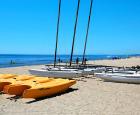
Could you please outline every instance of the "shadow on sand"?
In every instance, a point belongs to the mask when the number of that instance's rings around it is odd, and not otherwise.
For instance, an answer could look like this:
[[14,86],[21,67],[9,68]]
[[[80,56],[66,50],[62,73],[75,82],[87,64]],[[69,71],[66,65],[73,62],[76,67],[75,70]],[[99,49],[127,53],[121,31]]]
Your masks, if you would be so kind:
[[6,99],[12,100],[16,102],[16,101],[22,97],[19,96],[15,96],[6,98]]
[[0,92],[0,95],[4,94],[2,93],[4,92]]
[[[29,104],[40,101],[51,98],[58,96],[64,95],[64,94],[68,93],[79,90],[76,88],[70,88],[64,92],[54,95],[47,97],[46,97],[35,99],[31,101],[26,102],[26,104]],[[20,96],[14,96],[6,98],[10,100],[12,101],[15,101],[16,103],[17,100],[23,98]]]

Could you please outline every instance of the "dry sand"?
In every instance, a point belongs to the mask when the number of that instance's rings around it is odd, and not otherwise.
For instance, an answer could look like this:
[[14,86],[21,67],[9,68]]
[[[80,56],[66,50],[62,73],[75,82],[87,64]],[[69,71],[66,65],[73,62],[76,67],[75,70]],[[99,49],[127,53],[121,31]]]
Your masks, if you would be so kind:
[[[0,95],[0,115],[139,115],[140,113],[140,85],[138,84],[115,83],[111,82],[105,82],[101,80],[96,78],[92,79],[91,78],[89,79],[85,79],[86,82],[82,81],[78,81],[77,84],[73,86],[73,90],[69,90],[67,93],[59,95],[54,97],[41,99],[42,100],[24,99],[20,98],[16,100],[9,99],[9,97],[14,97],[4,94]],[[29,74],[27,69],[34,68],[39,68],[43,66],[23,66],[25,67],[7,68],[2,68],[0,69],[0,73],[8,73],[25,74]],[[98,61],[99,64],[103,61]],[[130,62],[128,63],[132,63],[130,59],[129,58]],[[131,59],[134,61],[133,57]],[[107,63],[109,63],[109,64],[113,61]],[[136,65],[138,65],[137,62]],[[130,65],[132,64],[127,64]]]
[[90,61],[87,62],[88,64],[101,65],[113,66],[124,67],[122,66],[126,67],[130,67],[140,65],[140,57],[133,57],[131,58],[122,59],[112,60],[104,60]]

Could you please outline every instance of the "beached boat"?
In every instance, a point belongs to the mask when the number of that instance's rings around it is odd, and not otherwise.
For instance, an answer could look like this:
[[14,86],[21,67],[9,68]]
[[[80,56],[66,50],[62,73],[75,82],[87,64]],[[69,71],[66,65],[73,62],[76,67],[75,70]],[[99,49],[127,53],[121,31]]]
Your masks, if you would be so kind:
[[33,75],[43,76],[57,78],[73,78],[82,76],[82,72],[80,71],[71,70],[67,69],[63,70],[52,70],[38,69],[32,69],[28,71]]
[[11,74],[0,74],[0,79],[6,79],[15,77],[17,75]]
[[18,75],[6,74],[1,74],[0,77],[0,91],[2,91],[5,85],[7,85],[20,81],[24,81],[34,78],[34,76],[24,75],[16,76]]
[[117,69],[119,70],[108,71],[106,72],[113,73],[117,73],[128,74],[132,74],[139,73],[137,71],[127,70],[121,70]]
[[89,75],[94,75],[94,73],[99,72],[105,71],[105,68],[101,67],[102,68],[80,68],[76,67],[78,68],[74,68],[58,67],[53,68],[55,67],[49,67],[45,66],[44,68],[38,69],[33,69],[29,70],[30,73],[34,75],[43,76],[49,77],[62,78],[73,78]]
[[87,68],[82,70],[83,75],[94,75],[94,73],[98,73],[106,70],[104,69],[106,68]]
[[110,72],[106,72],[102,71],[104,72],[95,73],[93,74],[97,77],[99,77],[104,75],[113,76],[120,76],[124,77],[122,76],[127,77],[140,77],[140,73],[138,72],[131,71],[133,72],[129,71],[122,71]]
[[[62,78],[57,79],[44,77],[39,77],[31,76],[33,77],[29,76],[30,77],[26,76],[25,80],[23,77],[19,76],[15,77],[19,80],[15,80],[14,78],[4,79],[0,79],[0,86],[3,82],[4,83],[8,82],[10,84],[7,84],[3,85],[3,92],[7,94],[9,94],[21,96],[24,98],[39,98],[47,96],[56,95],[54,94],[60,93],[65,91],[70,87],[76,83],[76,81],[75,80],[61,79]],[[18,79],[19,78],[21,79]]]
[[129,74],[115,73],[96,73],[96,75],[95,73],[96,77],[100,78],[106,81],[117,82],[132,83],[140,83],[140,74]]

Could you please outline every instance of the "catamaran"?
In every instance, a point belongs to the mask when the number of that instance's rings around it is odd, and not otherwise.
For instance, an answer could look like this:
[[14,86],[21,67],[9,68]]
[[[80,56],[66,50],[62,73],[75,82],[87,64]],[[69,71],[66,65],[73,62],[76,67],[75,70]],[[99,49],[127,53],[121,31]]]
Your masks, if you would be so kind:
[[30,73],[34,75],[41,76],[51,77],[56,78],[72,78],[79,77],[83,75],[81,71],[78,71],[70,69],[62,69],[60,70],[56,68],[54,68],[50,70],[42,69],[33,69],[29,70]]
[[48,67],[44,66],[46,67],[39,69],[33,69],[29,70],[30,73],[34,75],[43,76],[52,77],[56,77],[60,78],[58,77],[65,78],[72,78],[85,76],[90,75],[94,75],[94,73],[105,71],[105,68],[104,67],[92,68],[94,67],[90,68],[74,68],[58,67],[53,68],[55,67],[50,68],[52,67]]
[[[56,68],[57,51],[58,43],[59,26],[61,9],[61,0],[59,3],[58,17],[57,24],[56,40],[55,52],[54,61],[54,68],[48,69],[33,69],[29,70],[30,73],[34,75],[42,76],[53,77],[69,78],[79,77],[86,74],[86,75],[89,74],[94,74],[92,73],[96,70],[94,69],[87,69],[85,68],[81,70],[82,69],[78,69],[64,68]],[[72,63],[73,53],[75,40],[77,27],[78,17],[80,5],[80,0],[78,0],[77,8],[76,12],[76,16],[74,28],[73,38],[72,42],[72,46],[70,60],[70,67]],[[91,0],[90,4],[90,8],[88,20],[87,30],[86,35],[85,44],[83,56],[83,62],[85,59],[85,54],[87,41],[89,28],[90,24],[90,21],[92,9],[93,0]]]
[[140,73],[139,72],[135,73],[124,73],[120,72],[122,73],[116,72],[118,73],[95,73],[95,76],[102,79],[106,81],[116,82],[131,83],[140,83]]

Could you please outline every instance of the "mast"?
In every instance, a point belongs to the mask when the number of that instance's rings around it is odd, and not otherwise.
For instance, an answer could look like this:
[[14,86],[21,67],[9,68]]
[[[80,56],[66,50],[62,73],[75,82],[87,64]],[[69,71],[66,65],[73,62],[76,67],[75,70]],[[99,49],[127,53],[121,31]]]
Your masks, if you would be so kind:
[[60,16],[61,4],[61,0],[59,0],[59,4],[58,15],[57,26],[56,39],[55,51],[54,64],[54,68],[56,64],[57,51],[58,45],[58,40],[59,28]]
[[88,19],[87,30],[86,35],[84,48],[83,55],[82,64],[84,64],[85,56],[86,49],[87,45],[87,41],[88,37],[89,29],[91,17],[92,9],[93,0],[89,0],[91,1],[90,6],[90,10]]
[[73,51],[74,50],[75,38],[77,26],[78,16],[80,3],[80,0],[78,0],[77,10],[76,14],[76,18],[75,22],[74,31],[72,45],[71,53],[70,60],[70,67],[72,65]]

